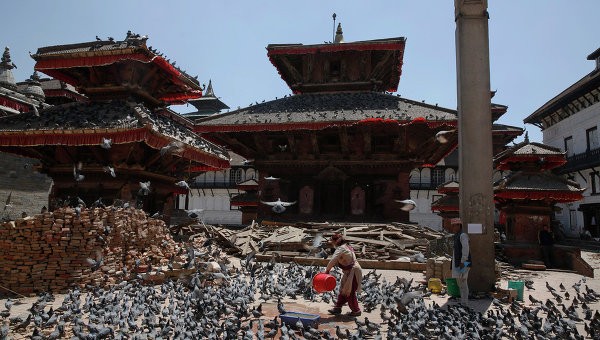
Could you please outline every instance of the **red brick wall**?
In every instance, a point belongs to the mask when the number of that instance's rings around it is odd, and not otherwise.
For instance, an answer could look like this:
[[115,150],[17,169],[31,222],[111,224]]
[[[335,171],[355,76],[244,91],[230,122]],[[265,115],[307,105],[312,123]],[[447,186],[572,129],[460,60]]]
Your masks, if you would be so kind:
[[[125,267],[131,274],[136,259],[141,259],[142,266],[164,264],[178,249],[167,230],[163,221],[149,218],[143,211],[134,209],[116,209],[107,208],[84,209],[78,218],[73,208],[62,208],[55,211],[0,224],[0,285],[21,294],[28,294],[45,291],[62,292],[74,286],[112,284],[124,277],[121,270]],[[100,255],[104,257],[104,264],[97,271],[92,271],[87,258],[97,259]],[[104,230],[107,225],[111,227],[110,233]]]

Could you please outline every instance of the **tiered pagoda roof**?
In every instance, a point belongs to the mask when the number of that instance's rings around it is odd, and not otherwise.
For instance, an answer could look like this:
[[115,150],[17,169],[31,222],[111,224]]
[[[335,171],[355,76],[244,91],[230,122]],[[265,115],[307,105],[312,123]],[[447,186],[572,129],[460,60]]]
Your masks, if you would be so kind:
[[200,98],[202,93],[197,80],[178,68],[160,53],[146,45],[147,37],[129,32],[124,41],[116,41],[111,38],[107,39],[75,44],[51,46],[40,48],[32,57],[36,62],[35,69],[77,87],[80,92],[86,95],[91,99],[112,99],[122,96],[133,96],[144,101],[147,106],[159,106],[169,104],[180,104],[190,99]]
[[[33,57],[36,61],[35,68],[58,79],[56,90],[63,92],[71,86],[87,96],[90,101],[65,103],[29,113],[0,118],[0,151],[8,152],[41,159],[41,171],[49,174],[55,182],[55,187],[70,194],[74,190],[85,190],[88,195],[98,195],[98,186],[105,188],[105,194],[114,198],[124,183],[136,183],[151,179],[159,201],[163,201],[170,193],[183,191],[173,183],[203,171],[229,168],[229,156],[226,150],[203,139],[191,130],[192,122],[168,109],[166,105],[200,97],[201,91],[197,81],[177,68],[156,51],[146,46],[146,38],[129,32],[124,41],[100,41],[40,48]],[[73,177],[73,164],[83,164],[86,181],[75,183]],[[42,94],[40,82],[32,77],[31,83],[37,86],[38,94]],[[110,146],[106,146],[106,140],[110,140]],[[69,99],[83,99],[77,96]]]
[[437,191],[441,194],[446,194],[434,202],[432,203],[431,208],[432,211],[437,211],[442,213],[455,212],[459,212],[459,181],[452,180],[438,186]]
[[188,119],[195,119],[204,117],[209,116],[213,114],[218,113],[222,110],[230,108],[218,98],[215,94],[213,89],[212,80],[209,80],[209,83],[201,98],[193,99],[187,102],[195,107],[196,107],[197,111],[184,114]]
[[585,189],[581,188],[577,182],[566,179],[564,177],[553,174],[550,170],[565,163],[565,153],[559,149],[539,143],[529,142],[527,135],[524,141],[506,150],[495,157],[494,162],[495,167],[500,170],[510,170],[511,174],[494,183],[494,195],[496,200],[500,202],[508,200],[524,200],[543,201],[549,204],[560,202],[570,202],[582,199],[582,193]]
[[547,170],[555,168],[566,163],[565,154],[558,148],[552,147],[541,143],[531,142],[530,143],[527,137],[524,141],[513,146],[498,154],[494,159],[494,164],[495,168],[502,170],[521,169],[524,165],[533,164],[541,170]]
[[335,91],[382,91],[396,92],[402,69],[403,58],[406,39],[403,37],[363,41],[308,45],[298,44],[271,44],[267,46],[268,56],[271,62],[277,69],[282,78],[295,94],[312,92]]

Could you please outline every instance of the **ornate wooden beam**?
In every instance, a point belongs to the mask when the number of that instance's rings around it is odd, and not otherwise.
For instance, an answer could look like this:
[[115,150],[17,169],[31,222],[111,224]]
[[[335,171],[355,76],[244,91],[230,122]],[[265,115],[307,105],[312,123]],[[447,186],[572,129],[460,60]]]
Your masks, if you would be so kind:
[[385,73],[389,71],[389,61],[391,57],[396,53],[389,51],[388,52],[372,70],[371,72],[370,79],[381,79],[381,73]]
[[292,132],[289,132],[285,135],[287,135],[288,146],[290,151],[295,159],[297,158],[297,150],[295,138]]
[[243,156],[249,158],[255,158],[256,153],[257,155],[257,150],[253,149],[250,147],[240,142],[237,138],[233,138],[225,134],[222,135],[218,137],[227,145],[229,145],[235,148],[240,151],[238,153]]
[[294,67],[288,59],[287,57],[281,56],[279,59],[285,66],[287,70],[291,73],[292,73],[293,78],[300,80],[304,79],[303,78],[299,71]]
[[344,158],[348,158],[349,156],[349,139],[347,131],[347,127],[343,126],[339,129],[339,134],[341,150],[342,154]]
[[366,158],[370,158],[371,157],[372,149],[372,133],[370,128],[366,128],[362,130],[363,137],[363,141],[364,141],[363,145],[364,151],[363,149]]
[[264,135],[265,134],[255,133],[253,134],[253,138],[255,145],[255,147],[258,152],[258,154],[263,155],[267,155],[267,153],[265,147],[266,141]]
[[320,157],[320,150],[318,142],[317,133],[314,131],[312,131],[310,135],[311,142],[314,155],[316,159],[319,159]]

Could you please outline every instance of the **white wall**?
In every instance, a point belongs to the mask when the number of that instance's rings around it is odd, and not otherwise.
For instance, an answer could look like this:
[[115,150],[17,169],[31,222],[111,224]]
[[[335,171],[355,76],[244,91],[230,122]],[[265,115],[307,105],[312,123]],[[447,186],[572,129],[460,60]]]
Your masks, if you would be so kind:
[[[578,154],[586,152],[587,146],[587,141],[586,130],[596,126],[600,131],[600,102],[593,105],[582,110],[550,127],[543,131],[543,140],[545,144],[559,148],[564,151],[564,139],[572,135],[573,141],[573,154]],[[590,175],[591,169],[584,169],[580,171],[573,173],[574,179],[581,187],[586,189],[583,193],[584,199],[580,201],[567,204],[557,204],[558,207],[562,208],[562,211],[555,213],[555,217],[563,226],[563,232],[568,236],[578,238],[584,227],[583,213],[577,210],[581,204],[596,203],[600,203],[600,196],[596,195],[591,195]],[[570,210],[575,210],[575,215],[573,225],[570,220]]]

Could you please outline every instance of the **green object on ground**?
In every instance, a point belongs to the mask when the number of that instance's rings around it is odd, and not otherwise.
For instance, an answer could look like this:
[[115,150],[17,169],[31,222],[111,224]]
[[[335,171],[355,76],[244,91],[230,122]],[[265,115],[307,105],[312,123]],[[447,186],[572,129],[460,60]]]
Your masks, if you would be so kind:
[[517,291],[517,300],[519,301],[523,301],[524,287],[524,281],[508,281],[508,288],[511,289],[516,289]]
[[460,291],[457,282],[455,278],[448,278],[444,281],[446,281],[447,289],[449,296],[454,297],[460,297]]

